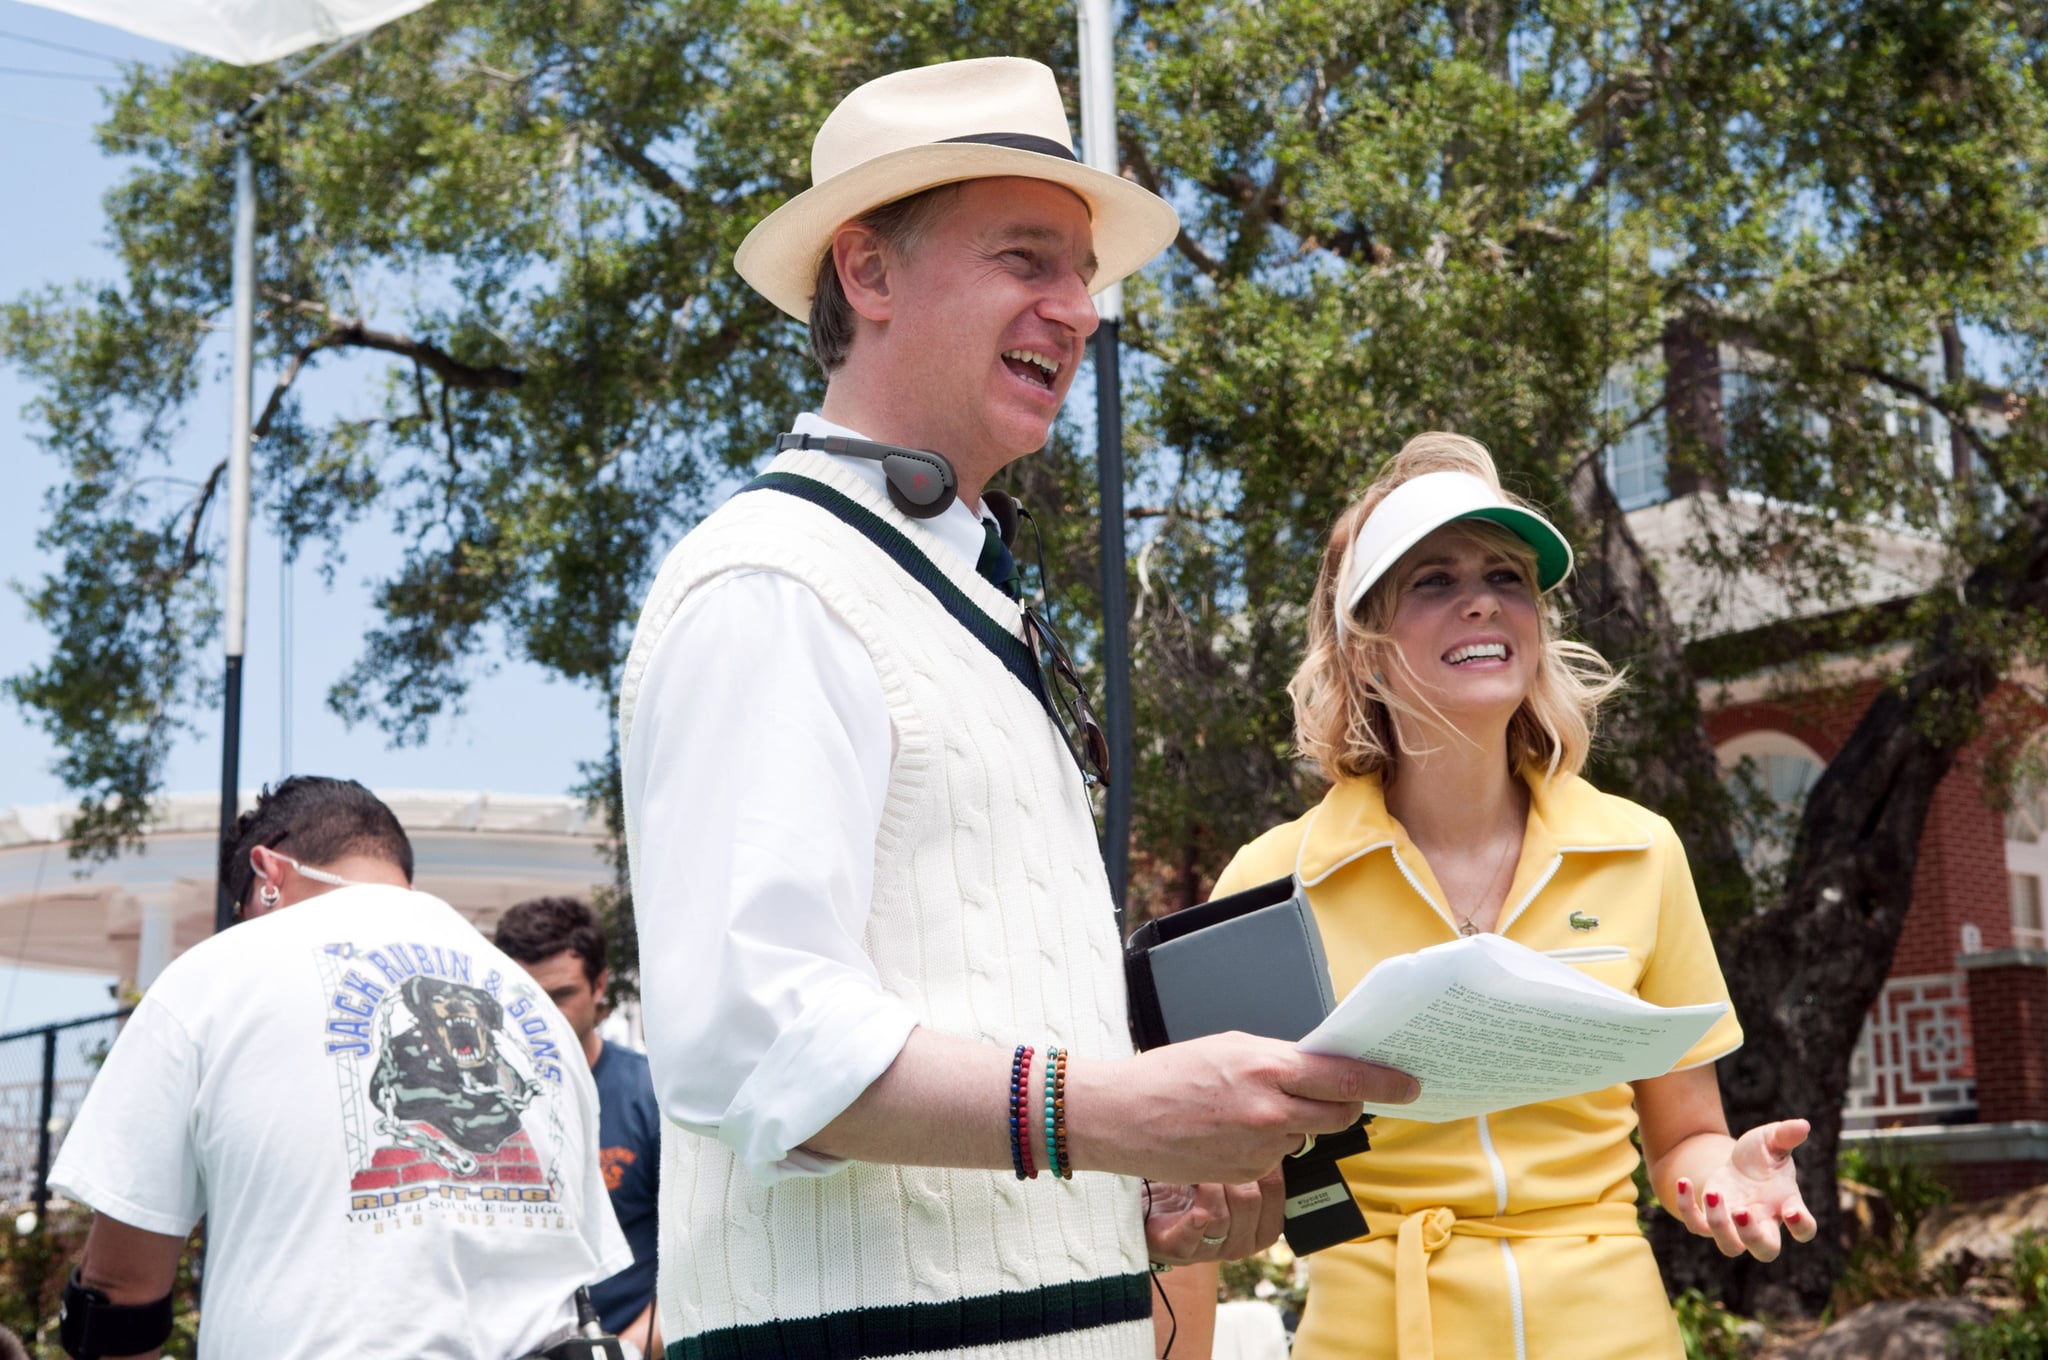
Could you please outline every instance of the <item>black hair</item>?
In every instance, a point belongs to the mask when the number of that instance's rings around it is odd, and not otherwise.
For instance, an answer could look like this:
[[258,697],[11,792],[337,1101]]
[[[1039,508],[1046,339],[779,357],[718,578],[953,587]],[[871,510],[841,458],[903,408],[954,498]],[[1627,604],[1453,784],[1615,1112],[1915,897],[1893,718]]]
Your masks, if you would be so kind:
[[349,856],[362,855],[382,860],[399,868],[408,883],[413,879],[414,859],[410,841],[393,812],[362,784],[352,780],[300,775],[290,777],[264,790],[251,810],[242,813],[221,846],[218,873],[238,908],[244,905],[254,875],[249,852],[257,846],[277,848],[298,862],[318,867]]
[[593,984],[605,970],[607,947],[604,926],[596,912],[584,902],[569,897],[548,896],[524,901],[508,909],[497,925],[493,943],[520,964],[540,963],[568,949],[582,960],[586,980]]

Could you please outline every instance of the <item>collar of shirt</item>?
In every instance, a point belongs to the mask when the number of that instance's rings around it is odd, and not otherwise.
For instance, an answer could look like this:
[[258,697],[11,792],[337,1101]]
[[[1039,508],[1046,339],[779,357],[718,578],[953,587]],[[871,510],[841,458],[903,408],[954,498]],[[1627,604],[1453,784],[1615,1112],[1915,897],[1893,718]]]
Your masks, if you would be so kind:
[[[1521,772],[1531,794],[1524,835],[1524,858],[1542,862],[1561,851],[1638,851],[1652,848],[1652,830],[1622,810],[1626,805],[1603,795],[1576,775],[1561,773],[1553,777],[1530,767]],[[1372,775],[1338,781],[1325,797],[1305,831],[1299,854],[1299,876],[1312,885],[1357,857],[1362,849],[1390,846],[1420,857],[1405,831],[1387,809],[1380,777]]]
[[[986,540],[980,503],[971,507],[957,498],[955,503],[939,516],[921,521],[947,549],[971,566],[977,562]],[[867,440],[867,435],[829,421],[812,412],[802,412],[791,428],[794,433],[821,436],[835,436]],[[857,476],[881,494],[887,495],[886,477],[880,462],[825,453],[840,467]]]

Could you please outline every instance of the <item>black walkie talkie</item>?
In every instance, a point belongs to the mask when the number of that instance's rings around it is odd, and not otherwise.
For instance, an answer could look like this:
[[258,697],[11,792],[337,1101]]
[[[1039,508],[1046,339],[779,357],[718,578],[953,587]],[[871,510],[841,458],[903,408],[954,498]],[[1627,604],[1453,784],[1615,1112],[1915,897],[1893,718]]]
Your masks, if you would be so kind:
[[617,1337],[604,1334],[597,1314],[591,1302],[588,1287],[578,1287],[574,1296],[579,1335],[560,1342],[538,1353],[542,1360],[625,1360],[623,1348]]

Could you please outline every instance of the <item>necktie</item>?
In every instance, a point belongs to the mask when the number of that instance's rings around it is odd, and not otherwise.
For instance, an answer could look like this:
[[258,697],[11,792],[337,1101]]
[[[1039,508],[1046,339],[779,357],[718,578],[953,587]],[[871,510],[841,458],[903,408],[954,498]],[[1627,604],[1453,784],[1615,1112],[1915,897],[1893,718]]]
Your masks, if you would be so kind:
[[985,541],[976,564],[976,572],[1012,599],[1018,598],[1014,557],[1002,540],[994,519],[984,519]]

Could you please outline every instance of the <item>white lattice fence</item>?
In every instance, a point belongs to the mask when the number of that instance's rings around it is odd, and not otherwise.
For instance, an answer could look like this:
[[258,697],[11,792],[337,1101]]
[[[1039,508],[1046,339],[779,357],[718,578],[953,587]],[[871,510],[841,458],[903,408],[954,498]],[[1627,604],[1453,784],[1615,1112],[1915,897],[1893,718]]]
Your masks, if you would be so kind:
[[1889,979],[1867,1020],[1853,1057],[1844,1114],[1850,1127],[1868,1127],[1878,1122],[1912,1116],[1929,1117],[1972,1109],[1976,1102],[1967,992],[1963,973]]
[[[40,1129],[41,1082],[0,1085],[0,1203],[11,1205],[29,1200],[34,1192]],[[90,1087],[90,1078],[59,1079],[55,1084],[52,1116],[56,1126],[51,1146],[51,1156],[62,1144],[62,1134]]]
[[39,1143],[43,1127],[45,1062],[49,1073],[50,1154],[53,1158],[117,1031],[119,1015],[89,1018],[0,1036],[0,1206],[18,1206],[36,1196]]

